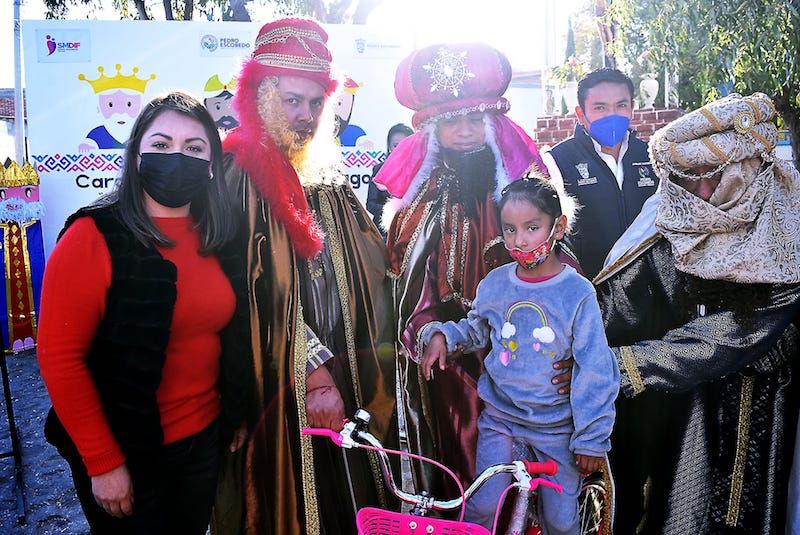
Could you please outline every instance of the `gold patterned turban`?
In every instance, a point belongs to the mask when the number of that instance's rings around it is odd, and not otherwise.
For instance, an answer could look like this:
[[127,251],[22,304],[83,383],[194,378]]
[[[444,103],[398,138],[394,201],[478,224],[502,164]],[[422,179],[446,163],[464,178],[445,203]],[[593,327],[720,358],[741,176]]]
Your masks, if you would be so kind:
[[[732,94],[685,115],[656,132],[651,139],[650,150],[655,169],[661,180],[661,195],[655,222],[656,227],[671,243],[678,269],[698,277],[749,283],[800,283],[800,174],[791,163],[778,158],[773,151],[777,143],[777,129],[773,122],[776,113],[772,101],[761,92],[749,96]],[[710,198],[706,202],[672,181],[676,177],[695,179],[719,177],[720,181]],[[713,169],[698,175],[688,171],[701,166]]]

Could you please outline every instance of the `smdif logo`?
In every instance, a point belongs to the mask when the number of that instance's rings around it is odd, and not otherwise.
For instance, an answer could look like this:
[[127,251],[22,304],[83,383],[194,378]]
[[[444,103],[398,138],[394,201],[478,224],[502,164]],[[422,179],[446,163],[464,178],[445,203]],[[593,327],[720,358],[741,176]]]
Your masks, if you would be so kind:
[[81,45],[80,41],[57,41],[51,34],[47,34],[45,38],[47,50],[47,55],[50,56],[57,52],[79,51]]
[[203,54],[209,54],[217,52],[221,53],[226,52],[235,52],[246,51],[251,47],[250,43],[246,40],[233,37],[218,37],[212,34],[205,34],[200,39],[201,50]]

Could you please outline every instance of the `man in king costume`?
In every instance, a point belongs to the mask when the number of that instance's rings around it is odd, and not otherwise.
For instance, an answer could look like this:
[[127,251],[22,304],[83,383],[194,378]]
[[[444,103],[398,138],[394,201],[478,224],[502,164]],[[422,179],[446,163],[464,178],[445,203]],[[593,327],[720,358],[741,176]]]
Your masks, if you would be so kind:
[[[399,102],[415,112],[411,121],[417,132],[401,142],[388,158],[373,182],[396,198],[387,202],[382,223],[388,230],[388,243],[398,336],[398,408],[401,436],[407,438],[407,449],[442,461],[465,482],[474,476],[477,435],[476,421],[481,409],[476,380],[482,371],[485,352],[463,355],[427,383],[418,370],[419,346],[417,337],[427,323],[465,318],[480,282],[491,269],[512,261],[503,244],[496,203],[504,186],[531,170],[538,173],[546,172],[535,144],[520,127],[504,115],[511,105],[503,96],[511,77],[511,67],[505,55],[486,44],[475,43],[430,46],[415,51],[398,65],[394,89]],[[439,473],[424,464],[413,463],[413,485],[441,496],[442,484]]]
[[[334,140],[333,100],[338,83],[332,72],[326,32],[315,22],[303,19],[284,19],[264,24],[257,37],[252,58],[245,63],[239,76],[234,106],[241,124],[225,137],[226,178],[242,211],[242,253],[248,267],[248,284],[257,399],[253,406],[255,422],[243,462],[244,532],[261,535],[328,534],[353,533],[356,507],[379,504],[383,496],[377,464],[362,451],[347,452],[352,485],[339,449],[323,438],[300,437],[300,430],[307,426],[341,429],[343,418],[362,406],[372,414],[371,432],[386,440],[394,408],[394,350],[391,340],[391,300],[382,238],[340,171],[341,156]],[[235,509],[226,514],[224,499],[217,507],[216,532],[238,533],[223,521],[237,518]],[[234,495],[239,489],[224,481],[222,494]]]
[[798,410],[797,362],[800,337],[794,323],[800,310],[800,174],[790,163],[775,156],[777,138],[774,103],[765,95],[758,92],[745,98],[735,93],[688,114],[653,134],[650,150],[662,189],[646,203],[640,215],[616,243],[595,283],[599,289],[608,340],[616,352],[621,372],[621,391],[611,453],[619,509],[615,533],[694,534],[749,533],[784,533],[786,498]]

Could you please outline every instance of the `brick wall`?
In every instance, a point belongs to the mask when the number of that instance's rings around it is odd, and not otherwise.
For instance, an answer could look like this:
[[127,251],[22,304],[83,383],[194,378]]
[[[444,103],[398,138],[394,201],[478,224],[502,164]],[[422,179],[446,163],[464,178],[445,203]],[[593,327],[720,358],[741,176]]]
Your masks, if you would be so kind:
[[[0,119],[9,119],[13,120],[15,115],[14,105],[15,95],[15,90],[12,88],[2,88],[0,91]],[[25,106],[25,99],[23,93],[23,106]],[[25,108],[23,108],[23,117],[26,111]]]
[[0,118],[4,119],[9,118],[14,119],[14,101],[13,97],[11,98],[0,96]]
[[[531,134],[538,147],[551,146],[573,135],[575,126],[577,122],[577,116],[572,113],[565,116],[557,115],[540,117],[537,121],[536,130]],[[650,108],[634,110],[631,126],[637,132],[640,139],[647,141],[656,130],[685,114],[683,110],[675,108]]]

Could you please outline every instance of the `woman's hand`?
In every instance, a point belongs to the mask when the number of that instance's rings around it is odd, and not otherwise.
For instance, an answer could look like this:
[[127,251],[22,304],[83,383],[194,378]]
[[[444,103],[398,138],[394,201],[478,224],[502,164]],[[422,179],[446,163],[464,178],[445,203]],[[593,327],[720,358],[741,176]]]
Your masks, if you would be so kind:
[[345,418],[344,405],[340,392],[334,383],[333,378],[327,368],[323,365],[312,372],[307,379],[307,388],[305,401],[308,424],[312,427],[322,427],[329,428],[335,431],[340,431],[343,427],[343,422]]
[[553,368],[557,370],[564,370],[561,374],[557,375],[552,379],[552,383],[558,386],[558,394],[569,394],[571,389],[572,368],[574,364],[574,356],[567,359],[553,362]]
[[246,441],[248,434],[247,427],[244,425],[235,430],[232,440],[229,446],[229,450],[232,454],[242,448]]
[[446,367],[446,359],[447,355],[446,338],[441,332],[437,332],[432,337],[430,341],[424,349],[420,362],[422,369],[423,377],[429,381],[433,378],[432,367],[438,363],[438,368],[443,371]]
[[120,518],[133,513],[133,487],[131,478],[126,465],[122,464],[117,468],[99,475],[91,477],[92,491],[97,504],[106,511],[109,515]]
[[603,468],[604,464],[604,458],[579,454],[576,454],[576,464],[579,470],[583,474],[590,474]]

